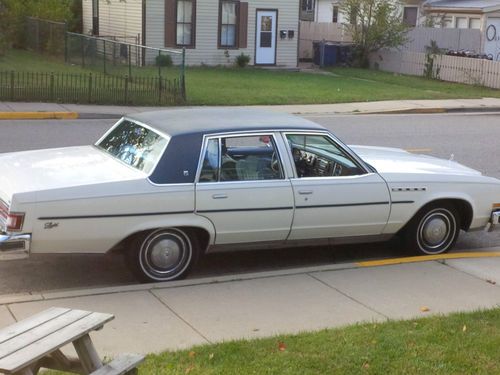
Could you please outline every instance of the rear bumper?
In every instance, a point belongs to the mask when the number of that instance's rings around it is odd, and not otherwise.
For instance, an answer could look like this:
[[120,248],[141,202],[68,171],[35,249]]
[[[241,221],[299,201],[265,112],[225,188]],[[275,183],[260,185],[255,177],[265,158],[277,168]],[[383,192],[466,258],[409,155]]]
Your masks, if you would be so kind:
[[498,210],[492,212],[490,220],[488,224],[488,231],[491,232],[491,231],[500,229],[500,210]]
[[0,260],[5,260],[24,259],[29,257],[31,242],[31,234],[10,234],[0,233]]

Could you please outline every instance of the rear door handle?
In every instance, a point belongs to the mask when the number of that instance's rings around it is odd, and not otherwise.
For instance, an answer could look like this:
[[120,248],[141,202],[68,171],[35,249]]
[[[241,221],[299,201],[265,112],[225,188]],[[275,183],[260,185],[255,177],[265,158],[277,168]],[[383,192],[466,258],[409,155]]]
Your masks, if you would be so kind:
[[313,191],[311,190],[300,190],[298,193],[301,195],[309,195],[313,194]]
[[215,199],[226,199],[227,197],[227,195],[225,194],[216,194],[212,195],[212,198]]

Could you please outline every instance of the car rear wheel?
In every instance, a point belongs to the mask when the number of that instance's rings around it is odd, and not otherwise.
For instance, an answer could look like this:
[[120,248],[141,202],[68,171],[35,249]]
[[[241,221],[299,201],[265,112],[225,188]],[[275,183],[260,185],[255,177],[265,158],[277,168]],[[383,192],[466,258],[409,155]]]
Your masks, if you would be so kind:
[[139,280],[146,282],[159,282],[175,280],[184,278],[196,262],[198,258],[198,245],[196,237],[183,230],[176,228],[168,228],[153,231],[136,237],[129,248],[126,253],[126,260],[129,267]]
[[423,209],[415,216],[409,224],[405,234],[406,244],[412,251],[420,254],[433,255],[444,253],[450,250],[454,245],[458,237],[460,229],[460,218],[456,209],[453,205],[446,203],[436,204]]

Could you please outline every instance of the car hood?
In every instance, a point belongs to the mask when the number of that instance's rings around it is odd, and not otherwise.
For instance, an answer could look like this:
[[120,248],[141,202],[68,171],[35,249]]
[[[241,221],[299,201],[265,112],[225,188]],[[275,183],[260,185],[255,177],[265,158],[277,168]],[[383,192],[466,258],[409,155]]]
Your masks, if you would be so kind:
[[426,155],[414,154],[401,149],[380,147],[364,146],[350,146],[352,150],[366,162],[374,167],[381,174],[403,173],[451,175],[481,175],[480,172],[462,165],[454,161],[441,159]]
[[13,194],[94,184],[136,179],[147,177],[144,173],[127,166],[94,146],[80,146],[74,147],[51,149],[0,154],[0,197],[5,200],[10,198]]

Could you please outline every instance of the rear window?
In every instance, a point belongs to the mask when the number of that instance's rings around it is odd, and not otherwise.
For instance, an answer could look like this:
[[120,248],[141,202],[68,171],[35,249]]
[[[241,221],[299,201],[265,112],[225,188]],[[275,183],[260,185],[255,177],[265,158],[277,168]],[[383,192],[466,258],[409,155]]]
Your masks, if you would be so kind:
[[96,144],[96,146],[128,165],[146,173],[150,174],[161,156],[169,140],[152,130],[128,120],[123,120],[113,128],[112,131]]

